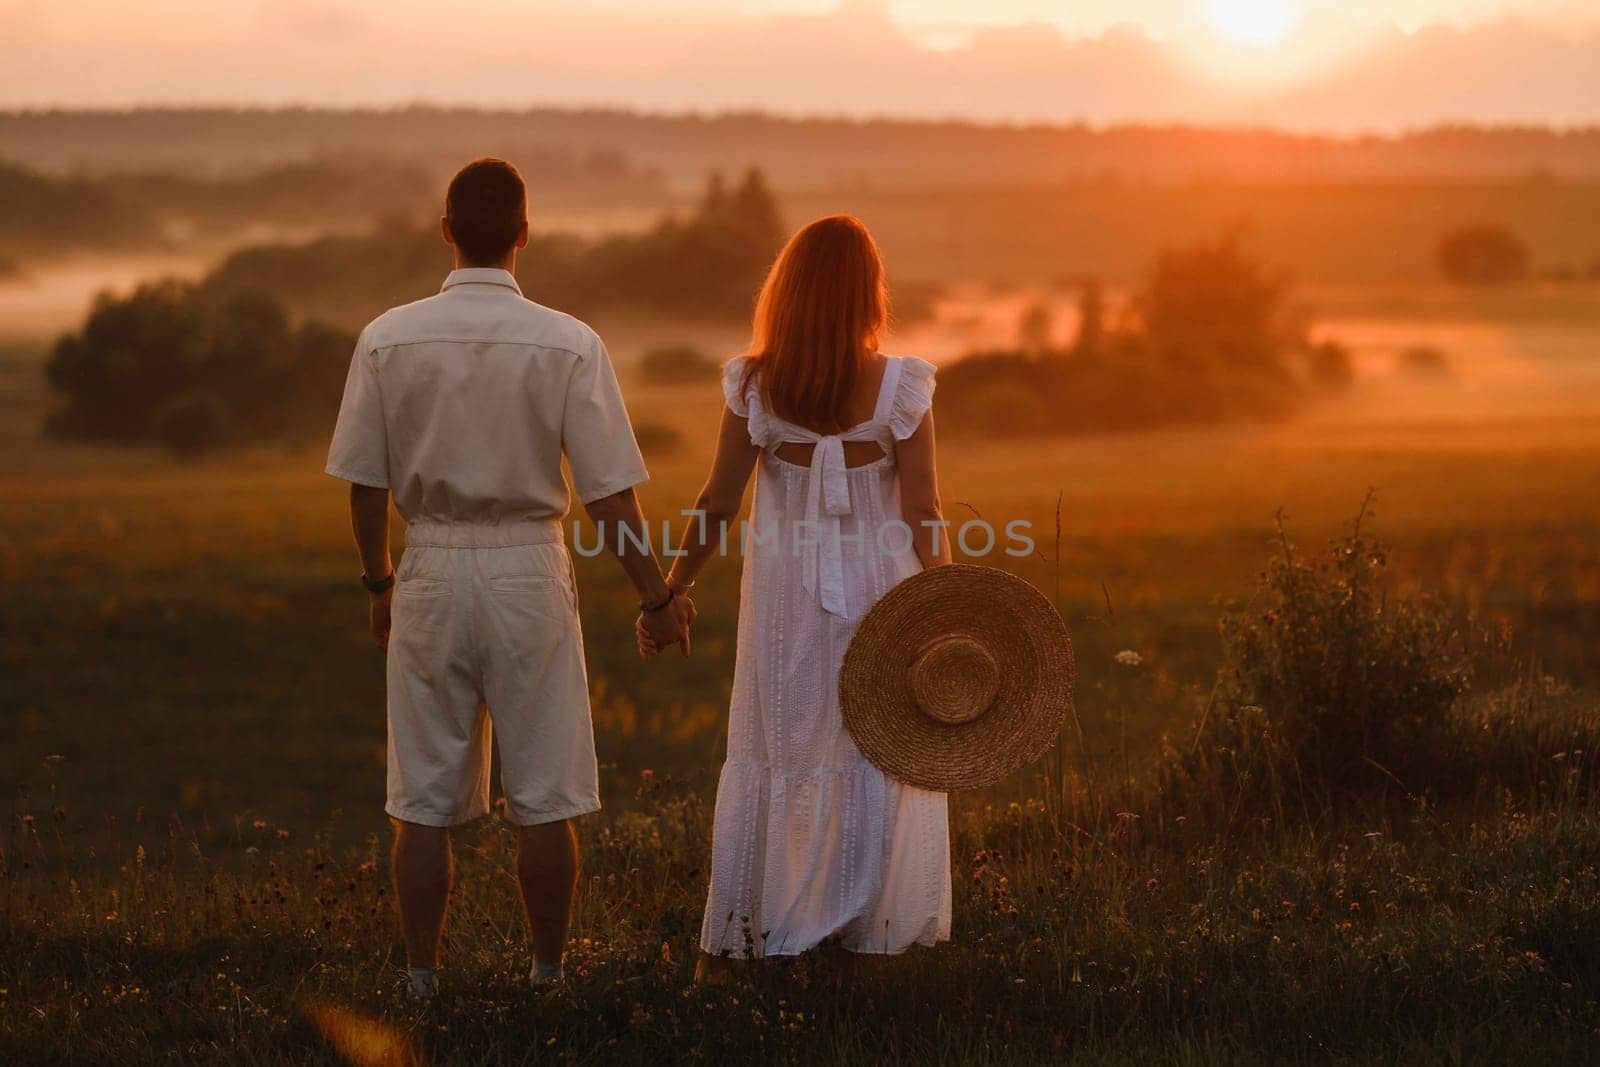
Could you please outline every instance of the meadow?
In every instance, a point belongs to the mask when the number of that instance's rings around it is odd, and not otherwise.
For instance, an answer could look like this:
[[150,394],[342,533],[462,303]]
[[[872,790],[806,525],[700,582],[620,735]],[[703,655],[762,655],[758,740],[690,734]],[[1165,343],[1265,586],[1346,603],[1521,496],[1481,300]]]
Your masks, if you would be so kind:
[[[1009,564],[1052,595],[1068,620],[1078,655],[1077,721],[1054,756],[989,792],[954,797],[955,941],[841,974],[825,959],[752,967],[723,988],[690,986],[735,630],[737,562],[718,562],[702,581],[695,656],[639,663],[631,646],[631,596],[607,560],[578,561],[606,810],[581,822],[586,857],[566,989],[531,993],[505,826],[493,818],[458,834],[459,875],[440,1001],[423,1007],[403,999],[387,876],[381,659],[366,636],[341,484],[320,475],[321,450],[252,449],[182,466],[153,453],[43,443],[37,348],[6,351],[0,432],[10,463],[0,477],[0,784],[11,807],[0,862],[0,1054],[9,1062],[968,1062],[1574,1062],[1600,1051],[1600,843],[1591,748],[1600,675],[1600,435],[1591,373],[1560,355],[1427,391],[1379,380],[1284,424],[1046,442],[945,440],[940,475],[951,518],[1030,519],[1039,552]],[[1289,806],[1251,807],[1259,782],[1193,773],[1237,755],[1207,730],[1227,653],[1217,623],[1229,606],[1260,603],[1263,568],[1284,552],[1274,515],[1303,559],[1348,532],[1371,486],[1378,492],[1363,525],[1386,544],[1385,596],[1438,595],[1472,671],[1452,714],[1472,726],[1448,776],[1338,790]],[[719,401],[713,380],[654,386],[630,371],[628,337],[615,346],[654,477],[642,494],[652,516],[669,516],[696,490]]]

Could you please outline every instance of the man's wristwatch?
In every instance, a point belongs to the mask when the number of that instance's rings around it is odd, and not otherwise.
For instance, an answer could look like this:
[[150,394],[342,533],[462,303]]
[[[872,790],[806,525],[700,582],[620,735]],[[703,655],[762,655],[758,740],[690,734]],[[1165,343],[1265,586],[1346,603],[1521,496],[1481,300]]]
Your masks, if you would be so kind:
[[387,577],[379,580],[372,580],[363,572],[360,580],[363,587],[368,593],[376,596],[386,593],[395,585],[396,576],[392,568]]

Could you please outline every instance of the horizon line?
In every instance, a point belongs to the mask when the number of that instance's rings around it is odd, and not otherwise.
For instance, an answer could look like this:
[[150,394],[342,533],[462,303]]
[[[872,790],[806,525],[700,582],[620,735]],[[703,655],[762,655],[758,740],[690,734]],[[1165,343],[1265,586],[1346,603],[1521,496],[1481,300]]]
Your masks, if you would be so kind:
[[75,102],[40,104],[0,102],[0,118],[66,114],[114,116],[143,113],[305,113],[379,115],[427,111],[520,115],[555,113],[575,115],[598,114],[660,120],[712,122],[739,119],[756,119],[789,124],[850,125],[963,126],[977,130],[1027,132],[1183,131],[1265,135],[1350,141],[1397,140],[1441,132],[1536,132],[1567,136],[1600,135],[1600,119],[1574,123],[1536,120],[1496,121],[1445,119],[1420,124],[1385,127],[1297,126],[1269,123],[1202,122],[1186,120],[1003,119],[954,114],[804,112],[755,107],[665,108],[613,103],[508,103],[458,102],[420,99],[409,101],[351,103],[287,101],[273,103],[211,100],[177,102],[150,100],[111,104]]

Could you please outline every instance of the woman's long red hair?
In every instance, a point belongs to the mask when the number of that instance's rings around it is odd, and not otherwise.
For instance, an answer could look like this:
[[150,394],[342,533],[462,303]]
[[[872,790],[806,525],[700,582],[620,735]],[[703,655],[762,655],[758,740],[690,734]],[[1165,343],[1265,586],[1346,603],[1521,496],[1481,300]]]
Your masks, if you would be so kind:
[[769,410],[781,418],[820,433],[836,433],[850,427],[850,408],[867,356],[877,350],[878,338],[887,320],[888,303],[882,262],[876,243],[865,225],[850,215],[835,215],[816,220],[792,235],[767,276],[756,307],[746,382],[759,372],[763,398]]

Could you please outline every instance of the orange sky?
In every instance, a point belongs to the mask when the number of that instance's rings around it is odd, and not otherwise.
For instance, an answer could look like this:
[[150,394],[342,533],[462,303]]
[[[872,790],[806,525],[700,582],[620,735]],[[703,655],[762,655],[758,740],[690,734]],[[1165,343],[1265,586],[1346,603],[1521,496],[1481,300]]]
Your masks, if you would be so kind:
[[663,110],[753,108],[808,114],[959,116],[991,120],[1255,122],[1301,128],[1390,129],[1444,121],[1600,123],[1600,0],[842,0],[592,0],[583,3],[525,0],[74,0],[70,3],[0,0],[0,106],[117,106],[131,103],[390,104],[418,101],[504,105],[599,104]]

